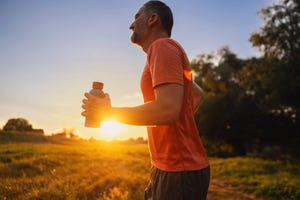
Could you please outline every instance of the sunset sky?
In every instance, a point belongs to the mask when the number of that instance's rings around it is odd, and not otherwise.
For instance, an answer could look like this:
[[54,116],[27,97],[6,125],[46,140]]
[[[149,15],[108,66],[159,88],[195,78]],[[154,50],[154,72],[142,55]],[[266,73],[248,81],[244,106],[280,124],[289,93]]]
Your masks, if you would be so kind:
[[[144,66],[146,55],[141,49],[131,44],[129,27],[137,11],[145,1],[137,0],[0,0],[0,128],[11,118],[20,117],[26,118],[36,128],[43,128],[46,134],[58,132],[65,128],[69,129],[74,128],[76,133],[81,137],[88,138],[92,136],[98,139],[109,139],[104,132],[109,130],[112,125],[105,125],[102,130],[89,129],[84,127],[84,118],[80,116],[83,93],[89,90],[93,81],[101,81],[105,83],[104,90],[109,93],[114,106],[132,106],[142,104],[142,99],[139,86],[140,76]],[[251,34],[259,29],[263,23],[257,13],[263,7],[270,5],[273,1],[267,0],[165,0],[173,11],[175,22],[172,37],[181,43],[191,60],[195,58],[197,54],[215,51],[226,45],[240,57],[244,58],[259,55],[258,51],[252,47],[248,40]],[[147,136],[145,127],[123,126],[118,126],[111,132],[122,133],[114,137],[121,139],[125,139],[130,137]]]

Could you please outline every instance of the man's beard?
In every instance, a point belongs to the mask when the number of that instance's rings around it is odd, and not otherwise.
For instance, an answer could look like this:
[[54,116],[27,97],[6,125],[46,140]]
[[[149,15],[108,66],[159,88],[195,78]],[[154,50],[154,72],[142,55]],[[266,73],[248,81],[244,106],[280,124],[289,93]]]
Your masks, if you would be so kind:
[[139,37],[137,33],[135,32],[133,32],[131,36],[131,42],[135,44],[139,45]]

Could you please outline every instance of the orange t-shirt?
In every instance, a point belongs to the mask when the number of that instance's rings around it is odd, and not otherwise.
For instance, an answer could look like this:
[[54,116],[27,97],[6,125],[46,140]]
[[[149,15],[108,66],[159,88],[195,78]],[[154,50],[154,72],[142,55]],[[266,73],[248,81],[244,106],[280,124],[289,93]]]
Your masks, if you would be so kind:
[[208,159],[197,129],[194,118],[193,101],[191,91],[192,86],[191,67],[188,59],[182,47],[175,41],[169,38],[161,38],[153,42],[150,46],[147,52],[147,61],[141,79],[141,88],[145,102],[149,102],[155,100],[154,90],[156,86],[163,84],[174,83],[179,84],[184,86],[184,97],[182,106],[180,116],[177,122],[171,125],[165,125],[152,127],[148,127],[148,136],[151,161],[154,166],[161,170],[173,172],[178,171],[203,169],[209,165]]

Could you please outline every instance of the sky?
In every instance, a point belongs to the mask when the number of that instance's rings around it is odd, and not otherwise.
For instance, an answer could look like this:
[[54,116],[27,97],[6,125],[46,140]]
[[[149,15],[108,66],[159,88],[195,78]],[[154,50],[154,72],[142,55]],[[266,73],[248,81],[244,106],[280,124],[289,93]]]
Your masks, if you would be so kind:
[[[112,106],[133,106],[142,104],[142,97],[140,91],[140,76],[145,63],[146,55],[139,47],[131,44],[129,27],[133,20],[136,13],[145,1],[137,0],[0,0],[0,127],[4,126],[8,119],[21,117],[26,119],[36,128],[43,128],[46,134],[56,133],[64,129],[74,129],[74,133],[84,138],[93,137],[97,139],[126,139],[132,137],[146,137],[146,128],[116,124],[104,124],[101,129],[84,128],[84,119],[80,114],[82,110],[81,106],[84,92],[89,91],[94,80],[104,82],[104,91],[110,94]],[[257,12],[263,8],[272,4],[273,0],[165,0],[164,2],[169,5],[173,12],[175,22],[173,27],[172,38],[178,41],[184,48],[190,60],[194,59],[198,54],[213,52],[224,46],[229,46],[232,51],[242,58],[250,57],[259,55],[258,50],[252,47],[249,41],[250,35],[261,27],[263,23]],[[104,133],[111,131],[111,135]]]

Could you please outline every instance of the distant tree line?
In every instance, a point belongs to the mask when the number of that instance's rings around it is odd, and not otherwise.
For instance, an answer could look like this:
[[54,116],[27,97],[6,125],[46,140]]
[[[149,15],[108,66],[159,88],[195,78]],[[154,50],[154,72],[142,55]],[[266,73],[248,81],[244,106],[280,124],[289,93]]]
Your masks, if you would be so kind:
[[9,131],[26,132],[33,132],[37,133],[44,134],[44,133],[43,129],[33,129],[32,125],[29,123],[27,119],[21,118],[12,118],[7,121],[8,122],[4,125],[3,130],[4,131]]
[[[61,131],[45,136],[43,129],[36,129],[32,128],[32,125],[27,119],[19,117],[20,118],[12,118],[7,121],[2,130],[0,128],[0,143],[15,142],[52,142],[57,143],[71,141],[86,141],[74,133],[74,129],[67,129],[65,128]],[[130,138],[127,140],[115,140],[114,143],[135,144],[147,144],[147,140],[142,137],[138,137],[136,138]],[[92,136],[88,141],[91,142],[102,142],[104,141],[94,139]]]
[[300,0],[285,0],[261,10],[260,14],[265,23],[261,29],[252,35],[249,39],[253,46],[259,48],[262,53],[261,57],[241,59],[227,47],[223,47],[216,53],[198,55],[191,63],[195,76],[195,81],[205,90],[205,96],[195,115],[196,120],[201,136],[211,144],[220,144],[218,148],[225,144],[233,148],[226,148],[230,154],[234,152],[239,155],[268,153],[276,157],[283,155],[293,155],[299,157],[300,153],[299,145],[300,141],[300,30]]
[[2,130],[0,128],[0,143],[15,142],[54,142],[71,141],[78,140],[76,141],[81,140],[78,135],[74,134],[74,129],[68,129],[64,128],[62,131],[55,133],[46,136],[43,129],[34,129],[32,125],[27,119],[19,117],[20,118],[12,118],[7,121]]

